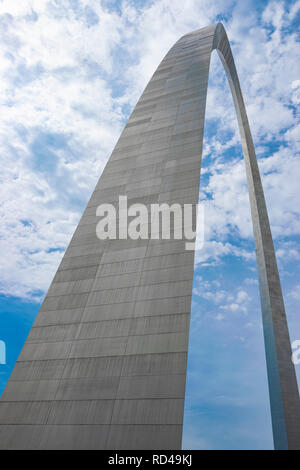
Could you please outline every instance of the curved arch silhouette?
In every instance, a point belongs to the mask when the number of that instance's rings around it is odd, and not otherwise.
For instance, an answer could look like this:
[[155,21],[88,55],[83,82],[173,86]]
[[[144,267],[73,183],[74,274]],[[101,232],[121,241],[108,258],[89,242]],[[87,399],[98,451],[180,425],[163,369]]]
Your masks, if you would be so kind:
[[9,380],[0,401],[0,449],[175,449],[181,446],[189,325],[195,253],[185,251],[185,240],[133,240],[127,239],[99,240],[96,235],[97,218],[96,211],[99,204],[117,202],[120,195],[126,195],[132,204],[139,202],[146,204],[172,202],[197,204],[198,200],[205,110],[210,59],[213,49],[217,50],[225,67],[236,109],[246,166],[254,232],[258,268],[275,448],[299,448],[300,435],[299,398],[280,283],[264,197],[246,112],[231,51],[223,26],[218,24],[186,34],[172,47],[158,67],[139,100],[111,155],[70,242]]
[[274,443],[276,449],[300,449],[300,409],[299,396],[295,371],[291,358],[291,347],[281,287],[265,200],[252,138],[242,94],[236,69],[226,32],[222,24],[219,23],[212,28],[214,34],[212,49],[216,49],[224,66],[233,98],[237,117],[246,169],[256,252],[261,303],[269,388]]

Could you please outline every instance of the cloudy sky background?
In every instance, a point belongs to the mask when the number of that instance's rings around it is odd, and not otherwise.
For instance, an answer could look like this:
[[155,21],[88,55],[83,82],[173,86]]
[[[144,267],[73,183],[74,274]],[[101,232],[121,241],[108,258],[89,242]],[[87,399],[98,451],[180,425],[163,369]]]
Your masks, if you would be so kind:
[[[174,42],[183,34],[219,21],[223,22],[231,43],[256,148],[276,249],[292,341],[300,338],[299,303],[300,298],[299,251],[300,219],[299,190],[300,179],[299,148],[300,129],[297,111],[300,101],[300,63],[298,38],[300,1],[200,0],[109,1],[104,0],[0,0],[0,157],[1,161],[0,228],[0,338],[7,344],[7,365],[0,365],[0,394],[4,387],[46,291],[90,195],[133,107],[157,66]],[[245,172],[232,98],[219,58],[214,51],[211,64],[200,198],[205,205],[205,245],[197,254],[193,301],[183,446],[187,448],[227,449],[232,448],[272,448],[272,439],[262,330],[252,230]]]

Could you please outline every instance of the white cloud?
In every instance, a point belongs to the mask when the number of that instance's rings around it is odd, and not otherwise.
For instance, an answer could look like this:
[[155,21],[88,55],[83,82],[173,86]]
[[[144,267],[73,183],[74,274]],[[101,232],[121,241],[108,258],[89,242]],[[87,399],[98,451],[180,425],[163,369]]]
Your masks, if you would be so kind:
[[[219,309],[227,311],[236,312],[240,312],[247,313],[248,304],[252,300],[248,293],[244,289],[240,288],[235,289],[235,292],[230,291],[226,290],[220,288],[220,283],[216,284],[215,281],[210,282],[208,281],[204,281],[200,276],[196,276],[197,286],[193,288],[193,294],[195,298],[199,297],[208,301],[213,305],[217,305]],[[217,320],[223,320],[224,316],[222,313],[218,313],[214,318]]]
[[247,305],[251,299],[247,292],[243,290],[239,290],[236,294],[232,302],[229,300],[232,300],[230,296],[228,296],[226,304],[220,306],[220,309],[233,312],[240,312],[247,313]]
[[288,293],[288,296],[291,297],[296,300],[300,300],[300,284],[297,284],[292,291]]
[[244,281],[245,284],[248,285],[258,285],[258,280],[253,278],[245,278]]
[[[107,2],[87,0],[77,2],[37,0],[17,2],[2,0],[0,4],[0,84],[2,96],[0,127],[1,177],[1,269],[2,273],[1,292],[29,298],[34,290],[45,291],[63,253],[52,250],[67,245],[85,203],[120,133],[128,114],[158,64],[173,43],[186,32],[215,22],[218,15],[222,16],[232,44],[255,142],[262,148],[270,141],[282,140],[284,146],[267,159],[262,158],[260,164],[274,234],[290,236],[299,233],[299,213],[295,196],[299,174],[295,153],[299,133],[293,107],[298,103],[299,61],[295,33],[284,34],[284,30],[299,10],[299,1],[286,8],[282,3],[271,2],[263,14],[260,26],[257,13],[251,2],[178,0],[157,0],[141,5],[128,1],[121,1],[117,11]],[[212,60],[207,112],[208,123],[212,123],[217,131],[205,143],[205,152],[214,162],[209,173],[205,194],[212,198],[206,202],[206,240],[204,249],[197,253],[198,262],[210,264],[229,254],[253,261],[255,254],[228,242],[227,235],[234,233],[245,238],[252,237],[252,232],[244,166],[236,149],[239,141],[234,110],[223,70],[215,53]],[[222,161],[223,152],[230,152],[236,157],[229,162]],[[271,34],[268,28],[271,23],[274,30]]]
[[216,318],[216,320],[220,321],[224,319],[224,314],[223,316],[220,312],[219,314],[217,314],[215,318]]

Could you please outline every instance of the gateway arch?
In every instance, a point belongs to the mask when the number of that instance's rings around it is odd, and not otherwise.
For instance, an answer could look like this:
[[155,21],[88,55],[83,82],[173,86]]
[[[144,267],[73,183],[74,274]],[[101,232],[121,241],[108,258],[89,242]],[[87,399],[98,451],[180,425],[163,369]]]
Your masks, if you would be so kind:
[[205,109],[210,59],[213,49],[217,50],[226,71],[235,105],[246,166],[257,259],[274,441],[276,449],[299,449],[300,431],[299,397],[281,288],[263,191],[254,148],[239,82],[229,43],[221,23],[187,34],[177,41],[159,65],[137,104],[98,182],[61,262],[0,401],[0,448],[10,449],[179,449],[181,444],[190,315],[194,262],[194,251],[185,250],[185,240],[133,240],[127,239],[99,240],[96,235],[96,207],[102,203],[116,203],[120,195],[127,195],[129,203],[197,203],[198,199]]

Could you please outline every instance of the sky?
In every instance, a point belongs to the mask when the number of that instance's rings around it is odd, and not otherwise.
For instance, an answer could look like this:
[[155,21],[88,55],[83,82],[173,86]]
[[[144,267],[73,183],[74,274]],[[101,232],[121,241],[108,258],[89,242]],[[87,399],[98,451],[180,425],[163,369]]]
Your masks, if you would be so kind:
[[[300,297],[299,267],[300,263],[299,147],[300,129],[297,112],[300,102],[300,52],[297,33],[299,29],[300,1],[254,0],[155,0],[151,1],[65,0],[0,0],[0,163],[0,339],[6,343],[6,364],[0,364],[0,394],[4,388],[46,292],[90,195],[139,96],[167,51],[182,35],[221,20],[227,30],[240,80],[258,159],[277,256],[290,332],[292,340],[300,339],[299,303]],[[187,449],[268,449],[273,447],[260,305],[249,202],[244,164],[232,98],[220,60],[214,51],[211,62],[200,189],[200,199],[205,208],[205,244],[196,254],[183,437],[183,446]],[[295,370],[300,377],[300,364]]]

